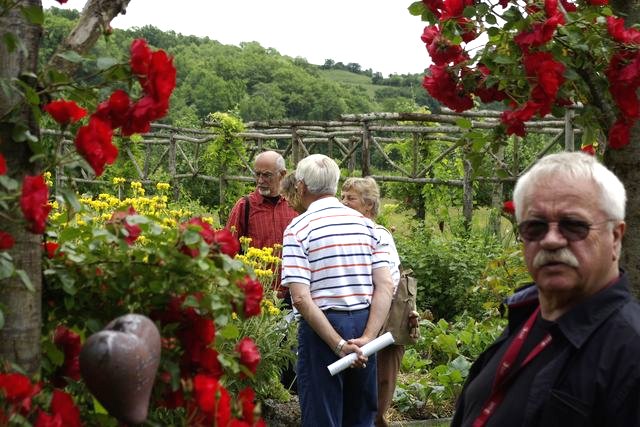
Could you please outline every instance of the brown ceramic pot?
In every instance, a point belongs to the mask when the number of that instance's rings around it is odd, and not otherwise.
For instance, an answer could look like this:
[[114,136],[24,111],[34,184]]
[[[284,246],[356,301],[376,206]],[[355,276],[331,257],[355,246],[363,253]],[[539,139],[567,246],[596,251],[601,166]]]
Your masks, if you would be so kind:
[[159,331],[153,322],[145,316],[134,314],[130,314],[113,319],[103,330],[90,336],[86,341],[80,353],[80,368],[81,374],[89,390],[111,415],[123,422],[131,424],[140,424],[146,420],[151,392],[160,360],[161,346]]

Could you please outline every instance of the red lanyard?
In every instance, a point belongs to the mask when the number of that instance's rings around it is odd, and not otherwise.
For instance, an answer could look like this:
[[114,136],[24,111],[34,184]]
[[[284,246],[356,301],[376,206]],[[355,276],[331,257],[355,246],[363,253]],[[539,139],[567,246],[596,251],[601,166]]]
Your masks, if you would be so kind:
[[[481,427],[485,426],[489,419],[503,400],[509,384],[506,381],[514,366],[513,366],[532,327],[541,308],[538,307],[523,326],[507,349],[499,364],[489,400],[485,404],[480,414],[473,423],[472,427]],[[514,376],[546,348],[552,342],[552,337],[549,332],[530,352],[512,374]]]

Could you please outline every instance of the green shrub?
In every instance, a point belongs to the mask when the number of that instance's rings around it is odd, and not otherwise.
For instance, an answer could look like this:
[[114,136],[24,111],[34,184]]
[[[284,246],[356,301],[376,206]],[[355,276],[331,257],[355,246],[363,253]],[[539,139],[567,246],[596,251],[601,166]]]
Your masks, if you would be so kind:
[[482,277],[489,260],[499,257],[504,251],[502,243],[490,234],[479,236],[475,234],[460,236],[433,232],[423,227],[416,228],[410,237],[399,236],[396,243],[404,266],[412,268],[418,281],[417,305],[420,310],[430,310],[436,318],[446,317],[450,319],[466,311],[474,315],[479,315],[485,311],[481,294],[470,292]]

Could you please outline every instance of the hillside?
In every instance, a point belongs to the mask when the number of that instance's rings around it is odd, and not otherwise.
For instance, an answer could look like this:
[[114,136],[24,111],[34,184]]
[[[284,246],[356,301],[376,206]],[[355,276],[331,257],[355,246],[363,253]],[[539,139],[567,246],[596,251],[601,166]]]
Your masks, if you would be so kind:
[[[314,65],[301,58],[293,58],[282,55],[274,49],[262,47],[258,42],[242,43],[238,46],[222,44],[206,37],[186,36],[171,31],[165,32],[153,26],[124,30],[115,29],[112,34],[100,40],[90,54],[95,58],[111,57],[121,60],[128,51],[131,40],[144,37],[152,47],[164,49],[173,56],[178,75],[178,83],[171,100],[171,109],[166,121],[183,126],[199,126],[209,113],[217,111],[233,111],[246,121],[280,119],[334,120],[342,114],[382,111],[411,111],[434,102],[420,85],[421,75],[391,76],[387,80],[370,70],[355,73],[347,70]],[[52,8],[46,10],[43,59],[52,54],[78,18],[78,12]],[[97,71],[90,68],[87,73]]]

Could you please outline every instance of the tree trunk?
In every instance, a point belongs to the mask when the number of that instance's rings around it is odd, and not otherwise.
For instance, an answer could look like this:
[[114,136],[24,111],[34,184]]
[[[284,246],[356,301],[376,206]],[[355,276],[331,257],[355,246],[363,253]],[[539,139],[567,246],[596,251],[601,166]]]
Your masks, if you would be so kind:
[[[622,246],[622,254],[620,264],[627,272],[635,294],[640,297],[640,123],[636,123],[631,132],[631,143],[622,150],[606,150],[604,162],[622,181],[625,186],[627,194],[626,221],[627,226]],[[640,21],[640,0],[612,0],[611,5],[615,13],[625,17],[627,28]]]
[[[6,317],[4,326],[0,331],[0,361],[15,362],[31,374],[37,372],[40,365],[42,258],[42,236],[28,233],[20,222],[0,226],[14,237],[16,244],[10,251],[16,268],[24,270],[33,285],[34,291],[28,290],[19,278],[5,279],[0,284],[0,305]],[[37,83],[33,78],[24,76],[36,74],[39,46],[42,35],[42,26],[27,23],[20,9],[42,8],[41,0],[18,0],[16,6],[5,15],[0,16],[0,79],[8,83],[20,77],[28,84],[35,87]],[[16,123],[27,125],[31,134],[39,138],[39,128],[28,106],[14,108],[24,100],[19,93],[0,90],[0,152],[6,157],[8,172],[11,177],[21,182],[25,175],[36,175],[41,173],[37,165],[29,161],[33,153],[27,143],[14,140]],[[125,10],[130,0],[88,0],[78,24],[63,44],[63,49],[85,54],[104,31],[108,29],[112,19]],[[74,72],[73,67],[56,55],[51,65],[57,67],[58,71]],[[4,40],[9,34],[23,44],[10,52]],[[20,216],[19,212],[12,212],[13,216]]]
[[640,178],[640,125],[636,124],[633,128],[631,135],[631,143],[622,150],[606,150],[604,162],[621,180],[625,186],[627,193],[626,220],[627,225],[622,247],[622,255],[620,264],[627,272],[635,294],[640,296]]
[[[6,318],[4,328],[0,330],[0,359],[17,363],[30,373],[34,373],[38,370],[40,361],[41,313],[41,236],[28,233],[21,223],[3,224],[3,228],[14,237],[16,244],[9,252],[17,269],[23,269],[30,279],[34,289],[30,292],[17,276],[3,280],[0,284],[0,303]],[[0,43],[0,78],[8,82],[14,79],[21,78],[30,85],[35,86],[35,80],[21,77],[26,73],[36,73],[37,57],[42,31],[40,26],[27,23],[19,8],[42,7],[40,0],[20,0],[17,7],[12,9],[8,14],[0,18],[0,40],[11,34],[23,43],[24,49],[18,48],[10,52],[5,43]],[[13,139],[16,123],[27,125],[32,135],[39,136],[39,129],[28,106],[19,106],[22,100],[17,92],[0,91],[0,149],[7,160],[8,174],[20,182],[26,174],[37,174],[36,165],[29,162],[32,152],[26,142],[18,142]]]

